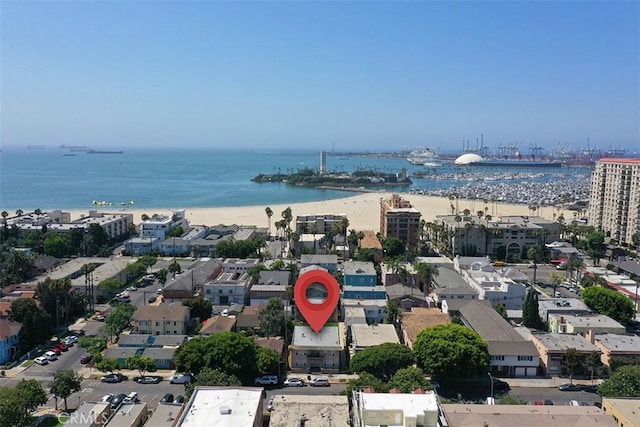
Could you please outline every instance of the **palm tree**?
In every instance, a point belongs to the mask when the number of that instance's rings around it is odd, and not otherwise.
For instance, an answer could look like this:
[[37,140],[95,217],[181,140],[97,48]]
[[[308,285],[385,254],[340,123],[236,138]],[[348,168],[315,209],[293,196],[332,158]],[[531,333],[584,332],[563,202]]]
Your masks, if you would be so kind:
[[[579,273],[580,269],[584,268],[585,266],[583,259],[578,257],[571,257],[568,262],[567,267],[567,271],[571,272],[570,273],[570,278],[573,279],[574,274],[574,270]],[[576,279],[579,279],[578,274],[576,274]]]
[[433,286],[433,279],[439,276],[439,272],[437,266],[435,265],[422,262],[418,262],[413,265],[416,271],[419,279],[419,282],[422,286],[422,290],[426,296],[431,293]]
[[553,285],[554,295],[555,297],[555,294],[557,287],[563,280],[563,276],[560,274],[556,272],[552,272],[549,277],[549,279],[552,285]]
[[273,211],[270,207],[266,207],[265,210],[268,220],[268,235],[270,235],[271,222],[271,218],[273,215]]
[[1,215],[3,219],[3,222],[6,226],[7,222],[7,218],[9,214],[7,211],[2,211]]
[[464,209],[463,211],[463,215],[465,216],[469,216],[471,212],[469,209]]
[[24,213],[25,212],[21,209],[17,209],[16,212],[15,212],[18,217],[21,217]]
[[309,232],[313,235],[314,243],[314,253],[318,252],[317,251],[316,242],[316,235],[318,234],[318,230],[317,223],[314,222],[311,226]]
[[541,260],[543,252],[539,245],[536,245],[529,248],[527,252],[527,257],[533,261],[533,281],[535,285],[537,282],[537,275],[536,277],[537,269],[537,265]]

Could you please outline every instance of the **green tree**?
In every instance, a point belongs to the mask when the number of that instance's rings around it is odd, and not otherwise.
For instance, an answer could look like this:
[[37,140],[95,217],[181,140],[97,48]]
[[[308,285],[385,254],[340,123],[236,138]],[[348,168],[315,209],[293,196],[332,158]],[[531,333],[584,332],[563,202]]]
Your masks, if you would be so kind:
[[147,371],[153,371],[157,370],[157,365],[154,359],[150,357],[146,357],[138,355],[133,355],[135,356],[128,357],[126,361],[127,368],[131,370],[137,370],[142,378]]
[[486,374],[490,364],[490,358],[486,342],[474,331],[463,326],[452,324],[440,325],[427,328],[420,332],[414,344],[414,350],[418,367],[432,375],[439,375],[450,378],[467,378]]
[[166,238],[177,238],[183,235],[184,233],[182,226],[177,226],[169,231],[166,235]]
[[276,372],[278,369],[280,361],[278,354],[274,351],[268,348],[263,347],[258,345],[256,348],[256,360],[258,372],[263,374]]
[[351,359],[349,365],[349,370],[354,373],[358,373],[367,372],[387,382],[398,369],[405,368],[414,364],[415,362],[414,356],[410,349],[405,345],[393,343],[385,343],[367,348],[356,353]]
[[81,390],[82,386],[82,377],[72,370],[59,370],[53,373],[53,379],[49,385],[50,391],[54,396],[64,398],[64,403],[65,411],[68,411],[67,402],[67,398],[73,393]]
[[402,393],[411,393],[417,389],[428,390],[433,389],[429,380],[425,376],[421,369],[414,367],[408,367],[397,370],[395,374],[391,378],[389,382],[389,387],[398,389]]
[[634,304],[630,299],[616,291],[598,286],[592,286],[585,289],[582,293],[582,298],[587,306],[598,313],[608,316],[625,325],[629,323],[634,315]]
[[530,288],[526,295],[525,300],[523,307],[523,322],[524,326],[531,328],[540,329],[546,329],[542,320],[539,314],[539,306],[537,294],[533,290],[533,288]]
[[70,248],[68,236],[64,233],[47,233],[44,239],[43,245],[45,254],[48,255],[60,258],[67,256],[69,253]]
[[225,332],[206,337],[198,337],[190,340],[180,346],[173,355],[176,368],[180,371],[193,373],[197,376],[200,371],[206,367],[217,369],[228,374],[232,374],[240,378],[249,378],[257,373],[256,345],[252,338],[232,332]]
[[533,263],[533,284],[537,283],[537,273],[538,263],[542,261],[543,252],[542,248],[538,245],[534,245],[527,250],[527,256]]
[[265,214],[267,215],[268,221],[268,235],[270,235],[271,231],[271,219],[273,215],[274,212],[273,211],[270,207],[266,207],[265,210]]
[[574,374],[582,372],[583,359],[581,353],[577,349],[573,348],[568,348],[563,357],[563,365],[569,374],[570,382],[572,382],[573,376]]
[[[274,271],[278,271],[283,270],[287,267],[282,259],[277,259],[273,261],[270,266],[270,270]],[[256,280],[259,278],[259,274],[258,273],[258,277]]]
[[236,376],[227,374],[224,372],[217,369],[203,368],[198,375],[196,381],[188,386],[186,394],[186,397],[189,398],[196,386],[240,386],[242,385],[240,381]]
[[210,318],[212,314],[213,307],[211,302],[207,299],[201,297],[182,299],[182,305],[190,307],[191,313],[192,318],[197,318],[199,321],[201,323]]
[[636,398],[640,397],[640,365],[627,365],[625,366],[621,366],[611,377],[603,382],[598,388],[598,393],[604,397],[613,397]]
[[104,330],[111,340],[121,332],[125,328],[136,309],[136,307],[127,303],[121,303],[112,311],[106,316],[105,321]]
[[118,359],[110,358],[103,358],[103,359],[96,363],[95,367],[101,372],[110,373],[120,369],[120,366],[117,360]]
[[604,251],[603,247],[604,243],[605,235],[602,231],[596,231],[591,233],[587,237],[587,242],[588,254],[593,260],[593,265],[600,265],[600,259],[604,257]]
[[386,312],[385,323],[392,324],[396,325],[399,320],[400,316],[400,305],[399,301],[395,300],[388,300],[386,306]]
[[118,278],[112,277],[113,278],[108,278],[101,281],[98,285],[98,289],[107,299],[111,299],[122,289],[124,285]]
[[388,384],[383,381],[377,377],[367,372],[362,372],[364,373],[359,374],[358,378],[351,379],[348,383],[346,389],[346,393],[350,400],[354,390],[361,390],[367,388],[372,388],[378,393],[384,393],[388,392],[389,388]]
[[70,292],[72,288],[71,280],[69,278],[53,279],[47,277],[43,282],[39,282],[36,289],[36,296],[44,309],[55,322],[56,328],[60,326],[60,320],[66,321],[70,313],[70,307],[71,303]]
[[268,269],[262,264],[258,264],[252,266],[247,269],[247,275],[251,278],[252,282],[257,283],[259,280],[260,274],[263,270],[264,271]]
[[273,337],[284,336],[285,321],[284,305],[281,299],[273,297],[269,300],[266,306],[261,309],[258,316],[260,325],[259,335],[267,337]]
[[549,277],[549,279],[553,287],[554,294],[554,296],[557,289],[557,288],[564,279],[564,278],[561,274],[556,272],[552,272]]
[[22,350],[27,350],[46,340],[51,334],[52,328],[50,316],[44,310],[34,299],[28,298],[19,298],[12,301],[9,312],[9,318],[22,323],[22,328],[20,332],[20,345]]
[[0,387],[0,425],[16,427],[26,427],[31,425],[33,421],[31,414],[34,411],[40,406],[46,404],[47,400],[47,395],[38,381],[34,379],[26,380],[23,379],[13,387]]
[[182,270],[180,264],[176,261],[175,260],[169,265],[168,270],[168,271],[174,275],[181,273]]
[[155,274],[160,284],[164,285],[165,284],[167,280],[168,270],[163,268],[163,269],[160,270]]
[[505,319],[509,318],[508,317],[507,311],[505,305],[503,304],[498,304],[493,308]]
[[138,258],[137,262],[145,266],[147,269],[151,267],[156,264],[157,260],[157,256],[148,255],[144,255],[139,258]]
[[382,244],[383,251],[385,258],[394,258],[403,256],[405,252],[405,246],[401,239],[394,237],[386,238]]
[[430,294],[433,287],[433,279],[439,276],[439,272],[437,266],[435,265],[422,262],[414,263],[414,267],[418,276],[420,283],[420,287],[423,292],[426,295]]

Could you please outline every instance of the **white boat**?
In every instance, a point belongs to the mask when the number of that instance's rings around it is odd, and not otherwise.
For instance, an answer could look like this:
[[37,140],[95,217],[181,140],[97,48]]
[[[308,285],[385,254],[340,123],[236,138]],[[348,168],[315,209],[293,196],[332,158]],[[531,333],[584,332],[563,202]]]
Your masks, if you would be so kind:
[[441,166],[440,160],[436,152],[428,148],[427,149],[421,150],[412,151],[407,157],[407,161],[415,165],[424,165],[430,167],[434,167]]

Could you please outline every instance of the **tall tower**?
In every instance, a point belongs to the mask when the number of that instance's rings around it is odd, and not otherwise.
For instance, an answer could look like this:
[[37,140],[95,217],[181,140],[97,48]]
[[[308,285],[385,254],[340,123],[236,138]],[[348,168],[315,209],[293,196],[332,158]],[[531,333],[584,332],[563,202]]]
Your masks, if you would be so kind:
[[326,173],[326,169],[327,155],[325,151],[320,151],[320,167],[319,171],[321,175],[325,174]]

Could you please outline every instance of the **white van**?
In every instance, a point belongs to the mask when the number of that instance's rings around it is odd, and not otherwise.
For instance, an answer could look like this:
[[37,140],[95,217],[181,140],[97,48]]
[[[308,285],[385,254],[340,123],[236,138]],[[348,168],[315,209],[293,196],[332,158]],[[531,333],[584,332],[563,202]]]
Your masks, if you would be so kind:
[[329,378],[327,377],[316,377],[309,381],[309,384],[313,387],[329,387],[330,385]]
[[58,357],[56,353],[52,351],[48,351],[44,353],[44,357],[46,357],[48,361],[53,361],[58,359]]
[[192,381],[192,376],[189,374],[187,374],[180,373],[175,375],[170,378],[170,384],[190,384]]

